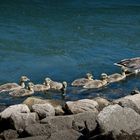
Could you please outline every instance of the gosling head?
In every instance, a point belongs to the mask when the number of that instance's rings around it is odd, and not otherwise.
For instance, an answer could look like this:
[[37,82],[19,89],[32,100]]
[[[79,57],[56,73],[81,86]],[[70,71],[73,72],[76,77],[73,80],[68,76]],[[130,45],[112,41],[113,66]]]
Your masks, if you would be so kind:
[[93,79],[93,75],[91,73],[87,73],[86,76],[87,79],[92,80]]
[[32,82],[29,82],[28,85],[28,89],[31,90],[33,89],[34,85]]
[[67,82],[65,81],[62,82],[64,88],[67,88]]
[[105,80],[109,77],[108,76],[106,73],[102,73],[101,75],[101,79],[104,80]]
[[121,70],[122,74],[125,75],[127,71],[127,68],[123,66],[122,65]]
[[51,81],[51,79],[49,78],[45,78],[45,82],[42,84],[47,85],[49,85]]
[[24,82],[29,81],[31,80],[26,76],[21,76],[20,81]]

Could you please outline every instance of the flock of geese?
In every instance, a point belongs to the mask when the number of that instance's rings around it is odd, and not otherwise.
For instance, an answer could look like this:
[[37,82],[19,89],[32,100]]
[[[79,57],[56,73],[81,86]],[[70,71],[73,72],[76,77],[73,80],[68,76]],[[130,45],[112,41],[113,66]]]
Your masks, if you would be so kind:
[[[137,58],[125,59],[120,61],[120,62],[114,64],[116,65],[120,67],[121,67],[121,73],[116,73],[109,75],[105,74],[107,73],[102,73],[101,76],[100,80],[94,79],[93,75],[91,73],[87,73],[85,77],[74,80],[71,84],[73,86],[82,87],[86,89],[98,89],[111,83],[117,82],[122,80],[124,79],[131,74],[136,74],[140,72],[140,57],[135,57]],[[42,84],[33,84],[27,76],[21,76],[19,83],[20,84],[14,83],[8,83],[1,85],[0,86],[0,93],[5,92],[9,92],[9,95],[16,97],[20,97],[27,96],[34,94],[36,92],[42,92],[50,90],[56,90],[61,91],[64,95],[66,92],[67,86],[67,82],[62,82],[62,83],[54,81],[53,80],[49,78],[45,78],[44,83]],[[28,80],[28,84],[29,85],[25,86],[25,82],[27,82]]]

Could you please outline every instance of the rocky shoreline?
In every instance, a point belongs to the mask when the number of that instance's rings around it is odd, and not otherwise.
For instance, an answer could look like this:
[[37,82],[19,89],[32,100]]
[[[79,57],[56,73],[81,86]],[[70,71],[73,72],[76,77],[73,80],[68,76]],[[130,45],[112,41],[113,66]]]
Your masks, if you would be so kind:
[[16,140],[14,139],[21,140],[139,140],[140,138],[140,94],[136,94],[134,95],[130,95],[116,100],[110,101],[106,99],[99,97],[92,99],[84,99],[76,101],[69,101],[65,102],[56,100],[45,100],[40,98],[34,97],[28,97],[22,104],[14,105],[7,107],[2,106],[0,110],[1,111],[0,116],[0,140]]

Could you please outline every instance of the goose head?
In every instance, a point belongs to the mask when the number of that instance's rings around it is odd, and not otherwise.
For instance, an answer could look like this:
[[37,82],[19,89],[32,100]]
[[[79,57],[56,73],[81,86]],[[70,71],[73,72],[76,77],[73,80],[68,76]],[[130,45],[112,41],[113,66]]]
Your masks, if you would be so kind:
[[91,73],[87,73],[86,76],[87,79],[92,80],[93,79],[93,75]]
[[23,82],[30,81],[30,79],[26,76],[21,76],[20,81]]
[[47,77],[46,79],[45,77],[45,82],[42,84],[46,85],[49,85],[52,80],[51,79]]
[[108,77],[109,76],[105,73],[102,73],[101,76],[101,80],[106,80]]
[[29,82],[28,85],[28,90],[33,90],[34,84],[31,82]]

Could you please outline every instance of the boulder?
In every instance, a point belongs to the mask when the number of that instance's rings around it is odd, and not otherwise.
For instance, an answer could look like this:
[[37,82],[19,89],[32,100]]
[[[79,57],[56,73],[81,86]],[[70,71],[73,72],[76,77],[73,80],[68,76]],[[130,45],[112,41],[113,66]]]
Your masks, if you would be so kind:
[[9,140],[18,138],[19,135],[18,134],[16,130],[9,129],[4,131],[0,134],[0,138],[5,140]]
[[118,103],[120,105],[124,107],[128,107],[133,109],[140,114],[140,94],[134,94],[136,95],[132,95],[126,96],[124,97],[114,101],[114,103]]
[[37,122],[38,120],[38,115],[35,113],[21,113],[17,112],[15,115],[15,113],[10,116],[9,121],[11,122],[9,122],[13,128],[17,130],[21,130],[25,128],[27,126]]
[[32,111],[37,113],[38,114],[40,118],[44,118],[48,116],[54,116],[55,115],[55,111],[54,107],[50,104],[47,103],[43,104],[36,104],[32,106]]
[[58,115],[63,115],[65,113],[62,107],[64,103],[62,102],[64,101],[54,100],[46,100],[35,97],[29,97],[22,103],[25,104],[30,108],[33,108],[31,107],[35,104],[45,104],[45,103],[49,104],[53,106],[55,110],[55,114]]
[[96,101],[88,99],[81,99],[83,100],[74,101],[70,101],[66,102],[66,103],[65,107],[67,111],[73,114],[76,114],[81,113],[87,111],[92,112],[90,111],[98,112],[97,107],[98,109],[98,103]]
[[105,107],[111,104],[111,102],[110,102],[106,99],[100,97],[97,97],[93,99],[98,103],[99,107],[99,111],[100,111]]
[[68,129],[66,130],[61,130],[57,132],[52,134],[50,138],[47,140],[78,140],[79,139],[80,140],[80,137],[82,137],[82,134],[72,129]]
[[8,119],[12,114],[21,113],[29,113],[30,111],[27,105],[21,104],[17,104],[19,105],[14,105],[10,106],[0,113],[1,120],[2,119]]
[[99,114],[97,118],[97,121],[99,125],[100,129],[101,132],[106,134],[110,134],[108,133],[112,132],[113,138],[117,140],[117,137],[120,137],[124,135],[125,134],[127,134],[128,137],[133,134],[136,130],[140,129],[140,123],[137,122],[140,122],[140,115],[130,108],[125,108],[127,107],[122,108],[122,107],[116,104],[117,105],[109,105],[109,106],[104,108]]
[[52,133],[56,132],[56,128],[52,125],[46,124],[35,123],[35,124],[30,125],[25,128],[25,134],[28,136],[41,136],[50,137]]

